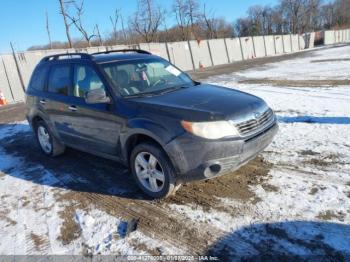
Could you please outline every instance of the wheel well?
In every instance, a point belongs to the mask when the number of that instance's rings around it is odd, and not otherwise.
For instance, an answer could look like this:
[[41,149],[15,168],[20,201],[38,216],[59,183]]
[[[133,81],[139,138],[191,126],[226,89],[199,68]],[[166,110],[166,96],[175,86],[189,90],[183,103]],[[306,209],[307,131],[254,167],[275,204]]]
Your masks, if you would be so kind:
[[35,116],[32,120],[32,126],[35,127],[36,127],[36,124],[40,121],[45,121],[39,116]]
[[[136,134],[134,135],[133,135],[128,139],[126,144],[127,154],[127,160],[129,163],[131,153],[133,148],[137,146],[139,144],[147,142],[157,145],[160,148],[164,150],[161,144],[151,137],[146,135],[140,134]],[[166,152],[164,152],[166,155],[167,156]]]

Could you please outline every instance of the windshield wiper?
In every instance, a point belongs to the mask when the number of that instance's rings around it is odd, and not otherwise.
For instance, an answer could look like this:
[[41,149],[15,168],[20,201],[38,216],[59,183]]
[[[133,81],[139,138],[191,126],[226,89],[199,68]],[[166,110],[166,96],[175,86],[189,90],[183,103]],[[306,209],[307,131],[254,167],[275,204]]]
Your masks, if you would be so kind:
[[172,86],[174,87],[165,88],[167,89],[160,90],[157,92],[155,93],[158,94],[163,94],[167,93],[181,89],[189,88],[189,86]]
[[162,95],[171,92],[181,89],[189,88],[189,86],[174,86],[165,89],[152,91],[148,92],[142,93],[131,95],[126,96],[125,98],[145,97],[149,97],[157,95]]

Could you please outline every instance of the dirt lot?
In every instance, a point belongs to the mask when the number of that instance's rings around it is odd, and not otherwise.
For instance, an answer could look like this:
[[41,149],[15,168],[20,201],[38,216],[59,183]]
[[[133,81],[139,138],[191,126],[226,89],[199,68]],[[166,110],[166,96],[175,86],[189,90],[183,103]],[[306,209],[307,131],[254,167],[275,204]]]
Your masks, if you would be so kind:
[[6,123],[18,121],[21,121],[25,119],[25,105],[22,103],[17,103],[19,104],[14,104],[3,107],[1,108],[0,106],[0,124],[2,123]]
[[[262,97],[276,110],[280,123],[280,132],[273,144],[254,160],[232,174],[213,180],[184,185],[175,196],[165,200],[153,201],[146,198],[138,189],[126,168],[114,162],[70,149],[62,157],[51,159],[42,155],[24,118],[24,105],[0,108],[0,191],[1,195],[0,214],[0,254],[148,254],[152,255],[171,254],[215,255],[226,261],[236,256],[247,258],[263,254],[268,258],[278,255],[299,258],[306,256],[319,255],[343,259],[350,255],[350,198],[349,119],[350,86],[348,74],[344,68],[350,69],[347,54],[350,48],[346,46],[286,56],[250,61],[195,73],[196,78],[210,77],[206,81],[217,84],[240,89]],[[309,64],[309,70],[297,71],[301,67]],[[330,60],[316,64],[314,60]]]

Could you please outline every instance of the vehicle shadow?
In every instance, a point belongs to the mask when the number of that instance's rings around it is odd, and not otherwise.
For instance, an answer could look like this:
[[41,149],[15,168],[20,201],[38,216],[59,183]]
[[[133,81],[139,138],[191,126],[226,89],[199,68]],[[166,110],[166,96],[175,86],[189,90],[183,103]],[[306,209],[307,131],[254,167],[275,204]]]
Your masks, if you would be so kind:
[[0,159],[9,163],[0,164],[0,171],[6,174],[35,183],[49,186],[63,188],[83,192],[92,192],[100,194],[109,195],[132,199],[143,199],[150,200],[138,188],[132,177],[130,171],[124,166],[117,162],[105,159],[75,150],[68,148],[64,155],[55,158],[51,158],[44,155],[37,144],[35,136],[27,124],[0,124],[0,152],[3,156],[0,155]]
[[219,261],[350,261],[350,226],[345,224],[341,224],[326,222],[302,221],[286,221],[284,222],[255,224],[242,228],[227,235],[220,239],[207,250],[207,256],[215,256],[219,258]]
[[287,116],[278,116],[278,121],[284,123],[309,123],[328,124],[350,124],[350,117],[321,117],[309,116],[305,115],[307,116],[297,116],[293,117]]

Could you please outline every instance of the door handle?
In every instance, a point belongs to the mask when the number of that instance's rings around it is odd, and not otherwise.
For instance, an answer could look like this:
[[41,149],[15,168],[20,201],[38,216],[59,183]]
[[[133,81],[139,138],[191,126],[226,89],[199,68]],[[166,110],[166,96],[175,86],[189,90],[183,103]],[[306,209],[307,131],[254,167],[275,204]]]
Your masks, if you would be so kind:
[[73,106],[69,106],[68,109],[72,111],[77,111],[77,107],[72,105]]
[[47,102],[43,99],[39,101],[41,103],[39,104],[45,105],[46,103]]

